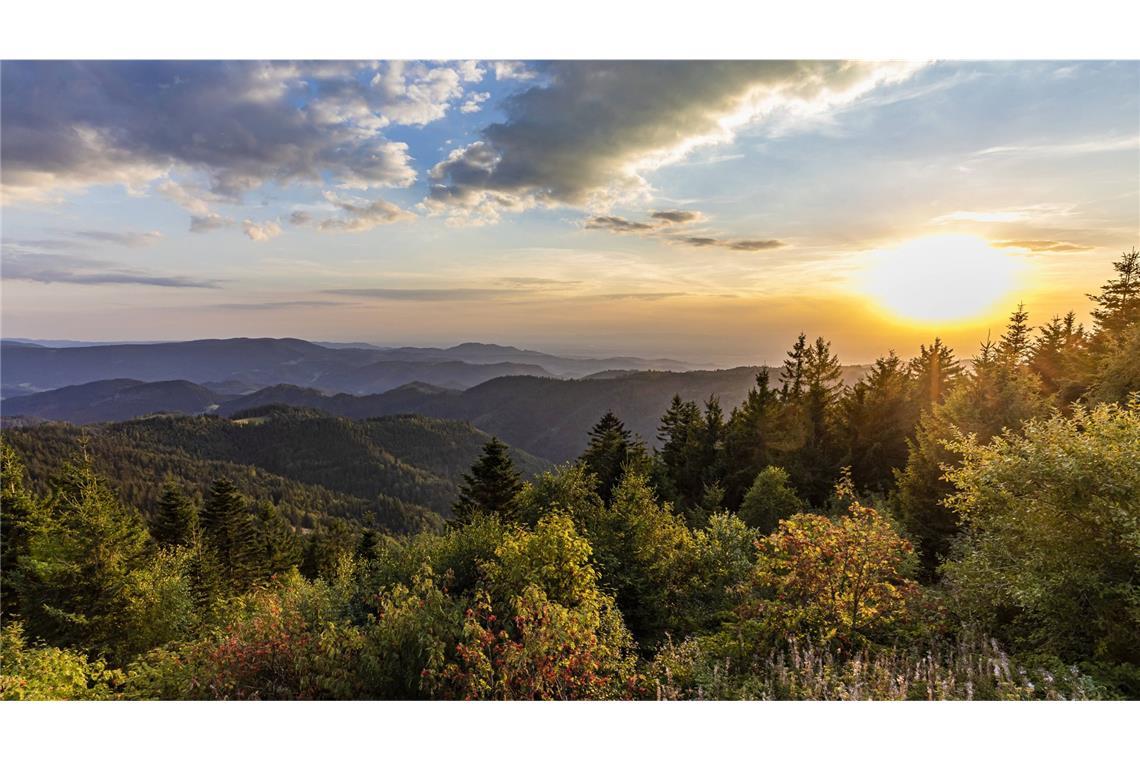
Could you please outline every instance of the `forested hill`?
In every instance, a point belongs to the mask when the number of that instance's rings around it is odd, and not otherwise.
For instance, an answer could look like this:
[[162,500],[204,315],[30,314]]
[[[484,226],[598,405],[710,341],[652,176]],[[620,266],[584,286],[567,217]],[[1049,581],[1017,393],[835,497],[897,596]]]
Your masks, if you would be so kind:
[[[700,403],[715,395],[726,410],[741,404],[761,367],[741,367],[727,370],[679,372],[622,372],[595,378],[568,380],[534,377],[499,377],[461,392],[414,382],[381,394],[357,395],[343,394],[328,395],[315,389],[291,385],[276,385],[245,395],[221,394],[187,383],[142,383],[126,380],[101,381],[3,401],[3,415],[77,422],[119,421],[157,412],[208,413],[229,416],[251,408],[273,404],[311,408],[354,419],[406,413],[466,421],[523,449],[555,462],[575,457],[585,446],[590,427],[606,412],[611,410],[625,421],[629,430],[654,444],[660,417],[674,395]],[[867,371],[865,366],[844,366],[842,380],[850,386]]]
[[[22,455],[35,482],[46,488],[49,474],[85,450],[95,470],[109,479],[124,500],[147,514],[152,511],[168,474],[183,483],[188,493],[202,493],[215,478],[227,477],[254,500],[270,499],[297,525],[308,526],[325,516],[342,517],[395,532],[411,532],[440,525],[458,495],[457,482],[490,437],[466,423],[407,415],[355,422],[316,411],[269,407],[232,420],[211,416],[158,416],[119,423],[82,426],[48,424],[5,431],[4,439]],[[525,475],[533,475],[550,464],[516,449],[511,458]]]

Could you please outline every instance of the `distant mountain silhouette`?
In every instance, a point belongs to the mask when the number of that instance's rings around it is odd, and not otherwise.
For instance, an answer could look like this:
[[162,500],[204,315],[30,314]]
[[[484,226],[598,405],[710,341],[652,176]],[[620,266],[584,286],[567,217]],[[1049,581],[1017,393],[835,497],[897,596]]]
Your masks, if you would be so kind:
[[[311,408],[355,420],[410,413],[436,418],[466,421],[512,445],[554,462],[576,457],[585,446],[589,429],[607,411],[612,411],[649,444],[655,444],[658,423],[674,394],[700,403],[715,394],[726,412],[743,401],[761,367],[741,367],[727,370],[680,372],[621,372],[590,379],[572,380],[524,376],[497,377],[461,392],[423,383],[409,383],[380,394],[331,394],[309,387],[281,384],[236,397],[218,394],[200,386],[187,387],[165,383],[126,385],[96,383],[3,401],[2,411],[9,425],[13,416],[74,421],[111,421],[160,412],[209,413],[227,417],[269,405]],[[867,370],[863,366],[844,367],[844,381],[851,384]]]
[[689,369],[689,365],[665,359],[648,360],[625,356],[608,359],[567,358],[517,348],[487,344],[467,343],[449,348],[377,348],[362,344],[319,344],[292,338],[238,338],[165,343],[97,345],[57,347],[7,340],[0,343],[0,371],[5,398],[32,391],[41,391],[104,380],[130,378],[141,381],[184,380],[199,384],[225,384],[232,388],[252,389],[287,383],[332,392],[381,393],[415,381],[444,387],[464,390],[495,377],[522,375],[541,377],[578,377],[613,369]]

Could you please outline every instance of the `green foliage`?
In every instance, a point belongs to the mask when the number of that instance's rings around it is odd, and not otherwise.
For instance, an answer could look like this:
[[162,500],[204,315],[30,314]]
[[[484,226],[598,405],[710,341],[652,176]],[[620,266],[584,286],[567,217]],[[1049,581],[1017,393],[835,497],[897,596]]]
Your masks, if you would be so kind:
[[452,508],[458,522],[469,522],[476,514],[494,514],[508,520],[513,518],[516,507],[516,500],[522,488],[522,483],[511,459],[508,448],[494,436],[484,447],[481,455],[472,466],[470,473],[463,476],[459,499]]
[[122,505],[92,470],[88,462],[82,461],[68,466],[54,484],[49,519],[29,537],[26,554],[18,558],[19,573],[17,586],[28,634],[54,646],[83,648],[118,662],[131,653],[131,642],[123,638],[130,615],[133,573],[146,564],[149,538],[138,512]]
[[122,673],[109,669],[102,660],[90,662],[84,654],[73,650],[54,647],[28,647],[20,622],[5,625],[0,636],[0,700],[99,700],[113,698],[115,687],[122,681]]
[[1070,419],[1059,416],[1027,422],[1021,434],[1002,435],[986,444],[976,437],[962,437],[951,445],[963,460],[948,476],[957,489],[946,501],[967,523],[966,540],[945,570],[962,610],[1023,649],[1057,656],[1068,662],[1085,662],[1089,672],[1111,671],[1110,680],[1133,696],[1140,694],[1140,510],[1140,406],[1133,406],[1099,405],[1089,412],[1077,407]]
[[911,543],[898,536],[889,522],[872,509],[853,502],[847,515],[834,520],[818,515],[800,514],[782,522],[776,532],[758,542],[758,556],[751,582],[751,594],[739,611],[744,626],[757,628],[764,635],[778,639],[805,636],[817,642],[836,641],[849,644],[891,637],[906,620],[910,605],[919,590],[911,576],[915,562]]
[[0,614],[7,616],[17,611],[20,605],[18,590],[20,583],[20,558],[27,555],[31,538],[47,526],[50,516],[45,504],[27,490],[26,471],[16,451],[5,442],[0,440]]
[[776,528],[780,521],[800,512],[807,511],[808,506],[789,484],[788,473],[779,467],[769,466],[758,473],[744,497],[738,516],[747,525],[765,534],[769,533]]
[[260,556],[256,542],[256,530],[254,522],[247,508],[244,497],[229,480],[219,480],[212,485],[206,497],[201,517],[203,544],[207,553],[216,563],[219,575],[226,589],[234,593],[240,593],[248,588],[261,573]]

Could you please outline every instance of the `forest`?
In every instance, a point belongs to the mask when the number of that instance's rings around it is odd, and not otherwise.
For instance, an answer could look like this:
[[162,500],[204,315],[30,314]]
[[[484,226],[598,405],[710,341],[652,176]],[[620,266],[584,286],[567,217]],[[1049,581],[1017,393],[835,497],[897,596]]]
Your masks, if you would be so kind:
[[[581,455],[553,468],[497,440],[424,419],[399,457],[386,453],[411,433],[388,418],[354,423],[324,414],[266,408],[242,413],[262,426],[251,432],[211,416],[119,423],[115,437],[70,448],[39,427],[7,431],[2,447],[0,695],[7,699],[648,699],[920,700],[1140,699],[1140,254],[1131,250],[1091,300],[1091,323],[1083,326],[1072,313],[1035,324],[1023,307],[1011,314],[1003,333],[961,358],[936,338],[907,360],[891,351],[850,385],[828,340],[798,335],[778,373],[760,371],[744,402],[726,411],[714,395],[701,404],[677,397],[662,411],[655,441],[642,440],[613,412],[599,418]],[[375,467],[397,491],[379,498],[361,467]],[[344,462],[332,472],[316,457],[323,453]],[[261,490],[269,477],[280,478],[271,499]],[[328,440],[355,442],[330,453]],[[440,443],[462,434],[463,446]]]

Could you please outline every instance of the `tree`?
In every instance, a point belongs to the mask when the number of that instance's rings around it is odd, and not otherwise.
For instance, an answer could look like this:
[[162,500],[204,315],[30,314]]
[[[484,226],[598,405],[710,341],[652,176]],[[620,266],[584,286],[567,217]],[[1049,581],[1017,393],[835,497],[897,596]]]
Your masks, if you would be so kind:
[[1039,328],[1040,334],[1029,349],[1029,366],[1041,379],[1044,393],[1055,396],[1062,408],[1066,408],[1087,391],[1089,369],[1087,365],[1086,338],[1083,327],[1077,322],[1075,313],[1070,311],[1062,318],[1056,315],[1045,325]]
[[201,525],[204,545],[217,567],[217,572],[224,586],[232,593],[244,592],[260,573],[260,554],[257,544],[256,530],[242,495],[230,480],[222,479],[214,482],[207,495],[201,517]]
[[968,526],[962,546],[945,567],[945,575],[963,612],[1022,649],[1053,656],[1099,676],[1134,698],[1140,695],[1140,547],[1136,526],[1140,524],[1140,404],[1125,406],[1102,404],[1089,411],[1077,405],[1069,418],[1058,415],[1027,422],[1021,432],[1002,435],[984,443],[976,436],[960,436],[950,445],[962,460],[948,475],[956,490],[946,501]]
[[302,547],[292,526],[271,501],[263,500],[258,507],[256,525],[258,542],[261,556],[259,563],[264,574],[271,576],[280,574],[298,566],[302,558]]
[[132,572],[146,565],[149,537],[139,512],[123,505],[95,474],[88,459],[69,464],[53,483],[49,504],[50,515],[29,537],[26,554],[19,558],[18,590],[22,613],[29,635],[59,647],[78,647],[120,662],[130,653],[122,651],[131,605]]
[[952,349],[945,345],[937,336],[929,348],[925,344],[920,346],[920,353],[910,361],[909,371],[913,379],[916,404],[920,410],[927,410],[944,400],[962,374],[962,368]]
[[481,455],[472,466],[470,473],[464,475],[460,490],[460,497],[452,508],[457,521],[461,523],[468,522],[477,514],[494,514],[510,521],[515,515],[518,496],[522,488],[522,481],[512,462],[508,447],[494,437],[485,444]]
[[634,469],[648,470],[648,456],[641,441],[635,441],[632,434],[612,411],[607,411],[590,432],[588,446],[579,459],[597,479],[598,492],[604,502],[608,503],[624,472]]
[[1092,294],[1088,296],[1095,304],[1092,314],[1097,332],[1097,344],[1113,339],[1130,327],[1140,322],[1140,253],[1134,247],[1130,252],[1122,254],[1120,259],[1112,264],[1117,275],[1102,286],[1099,294]]
[[799,514],[783,522],[775,533],[758,541],[758,555],[752,581],[753,597],[743,605],[740,614],[743,620],[755,619],[776,640],[789,636],[806,636],[818,642],[838,641],[850,645],[891,635],[899,624],[906,622],[909,604],[919,590],[912,577],[914,556],[911,544],[896,533],[888,521],[873,509],[852,503],[848,514],[835,520],[819,515]]
[[772,448],[777,436],[776,426],[779,397],[769,386],[769,376],[767,368],[757,373],[755,386],[749,389],[748,395],[742,404],[731,412],[724,435],[724,485],[725,491],[724,506],[730,511],[736,511],[757,474],[772,461]]
[[743,500],[738,516],[748,526],[766,535],[776,528],[780,521],[808,510],[808,504],[801,499],[789,483],[788,473],[781,468],[774,466],[769,466],[757,474]]
[[925,578],[933,577],[939,563],[947,554],[960,528],[957,516],[942,503],[951,490],[951,486],[943,477],[945,467],[956,464],[958,456],[945,447],[945,442],[954,438],[958,431],[975,434],[984,442],[1006,429],[1018,430],[1024,421],[1045,412],[1047,405],[1040,392],[1040,381],[1027,367],[1015,365],[986,341],[974,359],[973,374],[958,383],[943,403],[923,414],[913,440],[909,444],[906,468],[897,475],[898,490],[895,501],[899,516],[910,536],[916,540]]
[[1032,342],[1032,329],[1028,322],[1029,316],[1022,303],[1019,303],[1017,309],[1010,317],[1006,330],[997,347],[997,354],[999,358],[1015,365],[1025,362],[1028,358]]
[[179,546],[186,547],[193,546],[198,541],[198,513],[192,502],[186,497],[180,487],[175,481],[168,479],[164,485],[162,493],[157,504],[157,515],[151,531],[153,537],[159,545],[168,547]]
[[20,560],[28,553],[31,537],[44,528],[48,523],[50,516],[46,506],[28,491],[26,479],[26,470],[18,454],[5,441],[0,441],[0,613],[7,617],[19,608],[19,588]]
[[831,353],[830,344],[819,336],[813,344],[800,352],[798,341],[792,353],[801,354],[798,397],[794,392],[787,396],[792,402],[784,406],[792,427],[797,430],[801,445],[782,461],[800,492],[813,504],[820,505],[825,502],[838,469],[839,459],[834,433],[833,416],[836,402],[842,390],[842,373],[838,357]]
[[799,400],[803,392],[805,359],[810,349],[808,348],[806,334],[800,333],[791,350],[787,351],[787,357],[784,362],[781,374],[781,400],[786,402]]
[[697,504],[703,492],[703,463],[704,425],[698,405],[691,401],[683,401],[679,395],[675,395],[669,408],[662,417],[657,436],[662,445],[659,456],[664,472],[662,494],[682,507]]
[[869,373],[855,384],[840,402],[841,435],[847,463],[854,481],[860,489],[885,494],[894,484],[894,471],[905,466],[908,451],[907,441],[917,423],[917,409],[913,403],[912,383],[907,366],[892,351],[888,356],[879,358]]

